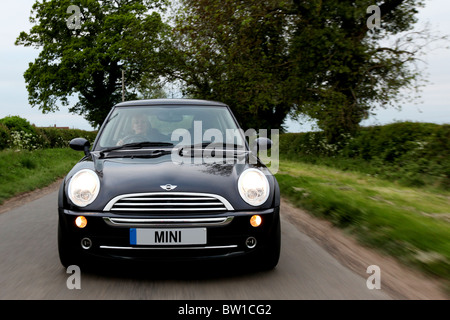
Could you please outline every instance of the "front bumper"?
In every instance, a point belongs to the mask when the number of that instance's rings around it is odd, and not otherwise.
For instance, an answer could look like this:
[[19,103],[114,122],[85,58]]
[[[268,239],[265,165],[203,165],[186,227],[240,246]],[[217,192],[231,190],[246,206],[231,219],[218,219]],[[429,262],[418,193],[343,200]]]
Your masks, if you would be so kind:
[[[257,211],[244,211],[240,212],[230,211],[221,213],[194,215],[146,215],[114,214],[107,212],[80,212],[59,208],[59,227],[65,243],[64,250],[69,250],[84,258],[103,258],[121,260],[155,261],[195,260],[228,258],[263,253],[276,236],[279,219],[279,206],[275,208]],[[178,244],[152,245],[134,245],[130,239],[130,229],[145,229],[145,228],[162,230],[167,229],[206,228],[206,243],[189,245]],[[81,215],[87,218],[87,226],[79,229],[75,224],[75,219]],[[250,226],[250,218],[254,215],[259,215],[262,219],[261,225],[257,227]]]

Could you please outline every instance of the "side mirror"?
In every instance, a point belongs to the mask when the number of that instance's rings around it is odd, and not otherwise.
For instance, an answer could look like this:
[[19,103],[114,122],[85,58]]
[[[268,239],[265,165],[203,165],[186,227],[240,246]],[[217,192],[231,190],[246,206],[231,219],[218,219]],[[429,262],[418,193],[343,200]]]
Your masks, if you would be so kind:
[[84,151],[84,152],[86,156],[90,155],[90,149],[89,151],[90,146],[90,142],[87,140],[83,138],[75,138],[70,141],[69,146],[73,149],[77,151]]
[[272,146],[272,140],[269,139],[264,137],[260,137],[255,140],[251,148],[252,153],[256,154],[259,150],[269,150]]

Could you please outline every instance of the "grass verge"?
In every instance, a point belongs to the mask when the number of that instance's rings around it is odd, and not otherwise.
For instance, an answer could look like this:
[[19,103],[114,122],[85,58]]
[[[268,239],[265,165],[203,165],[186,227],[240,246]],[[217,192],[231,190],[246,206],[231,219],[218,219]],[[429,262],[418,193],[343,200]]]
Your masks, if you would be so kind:
[[82,155],[81,153],[68,148],[54,149],[40,149],[33,151],[21,150],[23,151],[4,150],[0,152],[0,205],[9,198],[19,194],[47,186],[66,174],[77,161],[81,159]]
[[397,258],[408,265],[421,269],[432,275],[437,276],[444,280],[448,289],[450,282],[450,192],[442,190],[438,192],[434,189],[407,187],[371,176],[354,172],[345,172],[324,166],[291,161],[280,161],[280,169],[276,175],[280,186],[282,195],[298,206],[303,208],[318,216],[323,217],[352,234],[362,243],[380,250]]

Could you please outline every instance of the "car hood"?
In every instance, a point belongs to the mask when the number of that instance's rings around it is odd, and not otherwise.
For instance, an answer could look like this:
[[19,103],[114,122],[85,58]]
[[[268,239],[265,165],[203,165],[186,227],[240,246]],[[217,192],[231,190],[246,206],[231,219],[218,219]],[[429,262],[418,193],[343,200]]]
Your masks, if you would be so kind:
[[[235,210],[251,210],[269,208],[273,206],[274,193],[276,190],[275,185],[276,181],[267,168],[255,158],[254,161],[249,161],[250,154],[246,153],[242,158],[226,163],[225,161],[218,163],[202,163],[202,159],[193,157],[184,162],[172,161],[170,153],[156,158],[112,158],[100,159],[95,155],[83,159],[70,171],[65,180],[65,191],[67,192],[68,183],[74,174],[82,169],[90,169],[96,171],[101,183],[99,195],[93,203],[81,209],[88,211],[102,211],[110,200],[120,195],[138,193],[168,192],[163,187],[169,184],[176,187],[169,192],[186,192],[216,194],[228,200]],[[257,168],[264,172],[269,181],[270,191],[269,198],[262,206],[254,207],[243,201],[239,194],[238,187],[238,180],[241,173],[251,167]]]

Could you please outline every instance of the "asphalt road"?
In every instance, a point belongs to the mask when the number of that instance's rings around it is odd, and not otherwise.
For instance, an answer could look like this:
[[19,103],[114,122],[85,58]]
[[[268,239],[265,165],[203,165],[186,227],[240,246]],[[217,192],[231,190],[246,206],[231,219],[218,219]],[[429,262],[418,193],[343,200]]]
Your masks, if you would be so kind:
[[136,273],[131,269],[118,269],[108,270],[107,265],[98,270],[81,271],[80,281],[81,289],[68,289],[67,281],[71,274],[60,264],[57,251],[57,192],[54,192],[0,215],[0,299],[158,299],[171,300],[175,299],[200,300],[217,299],[222,300],[256,300],[347,299],[392,299],[384,290],[368,289],[366,284],[367,278],[361,277],[342,265],[322,248],[299,230],[282,216],[282,249],[280,261],[276,269],[266,272],[239,271],[239,266],[234,266],[233,273],[226,270],[215,271],[203,270],[197,273],[187,272],[182,264],[169,272],[148,270]]

